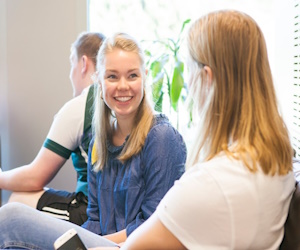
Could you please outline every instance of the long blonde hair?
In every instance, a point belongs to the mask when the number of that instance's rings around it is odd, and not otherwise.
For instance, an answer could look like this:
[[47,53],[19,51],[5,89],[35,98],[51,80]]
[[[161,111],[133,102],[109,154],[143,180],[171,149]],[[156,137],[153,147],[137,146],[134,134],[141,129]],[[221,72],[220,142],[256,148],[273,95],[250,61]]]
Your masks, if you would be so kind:
[[[229,156],[241,159],[251,172],[256,172],[259,164],[265,174],[276,175],[274,174],[284,175],[292,169],[292,149],[286,127],[278,111],[277,102],[264,38],[260,29],[254,20],[246,14],[237,11],[223,10],[206,15],[194,22],[189,31],[188,38],[188,46],[193,72],[191,80],[191,94],[195,105],[200,111],[201,126],[199,128],[199,137],[190,155],[187,166],[191,166],[198,162],[201,158],[206,161],[211,159],[223,150]],[[211,69],[213,75],[211,87],[207,86],[203,73],[205,64]],[[233,143],[229,149],[231,142]]]
[[[128,35],[123,33],[118,33],[113,36],[105,40],[98,53],[97,60],[97,67],[99,82],[103,81],[103,77],[105,66],[105,56],[116,48],[129,52],[135,53],[139,56],[143,81],[144,95],[140,104],[134,123],[133,128],[127,141],[121,153],[118,158],[120,161],[124,162],[141,151],[148,133],[152,125],[154,116],[153,110],[151,105],[147,98],[145,88],[146,90],[146,72],[144,60],[144,53],[137,41]],[[94,107],[93,128],[95,139],[96,150],[98,158],[94,166],[94,170],[97,171],[102,170],[108,158],[108,153],[106,145],[107,141],[112,139],[113,131],[113,122],[115,118],[112,112],[102,99],[102,92],[100,87],[96,85],[96,94]]]

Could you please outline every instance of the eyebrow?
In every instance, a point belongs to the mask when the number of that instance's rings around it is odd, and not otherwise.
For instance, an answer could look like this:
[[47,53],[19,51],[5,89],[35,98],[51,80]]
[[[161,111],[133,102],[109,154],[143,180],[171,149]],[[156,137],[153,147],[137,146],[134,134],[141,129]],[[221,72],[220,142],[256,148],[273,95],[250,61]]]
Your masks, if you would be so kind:
[[[119,71],[117,70],[112,69],[109,69],[105,70],[105,73],[109,72],[116,73]],[[140,71],[140,69],[138,68],[133,68],[135,69],[131,69],[126,72],[128,73],[136,71]]]
[[104,71],[106,72],[104,73],[111,72],[117,72],[117,70],[109,69],[108,69]]
[[137,71],[135,70],[140,71],[140,69],[139,68],[135,68],[130,70],[127,72]]

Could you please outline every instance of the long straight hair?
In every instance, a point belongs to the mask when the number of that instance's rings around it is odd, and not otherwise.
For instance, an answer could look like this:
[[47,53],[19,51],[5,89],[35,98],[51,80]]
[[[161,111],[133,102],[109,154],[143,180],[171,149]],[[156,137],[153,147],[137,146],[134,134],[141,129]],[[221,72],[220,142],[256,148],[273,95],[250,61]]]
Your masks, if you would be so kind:
[[[146,81],[146,72],[144,60],[144,53],[138,42],[128,35],[123,33],[118,33],[111,37],[106,39],[100,49],[97,58],[97,64],[98,78],[100,82],[104,80],[105,60],[107,54],[117,48],[129,52],[136,53],[139,57],[143,81],[144,95],[139,107],[134,121],[133,128],[123,149],[118,158],[120,161],[125,162],[133,156],[139,153],[143,146],[148,133],[153,123],[154,113],[151,105],[147,98],[145,89]],[[94,109],[93,124],[93,129],[95,136],[95,142],[98,159],[94,166],[94,170],[97,171],[102,170],[108,159],[108,153],[106,144],[108,140],[112,140],[113,130],[113,122],[115,119],[114,115],[110,109],[103,100],[101,88],[96,85],[96,93]]]
[[[193,72],[190,84],[191,88],[190,92],[195,105],[200,112],[201,123],[198,129],[199,137],[189,157],[187,166],[192,166],[200,160],[206,161],[211,159],[223,150],[229,156],[241,159],[251,172],[256,172],[259,164],[265,174],[276,175],[274,174],[284,175],[292,169],[292,149],[286,127],[278,111],[277,102],[264,38],[260,29],[254,20],[246,14],[236,11],[227,10],[211,13],[195,21],[189,30],[188,41],[188,46]],[[207,81],[203,78],[204,64],[211,68],[213,76],[211,86],[207,86]]]

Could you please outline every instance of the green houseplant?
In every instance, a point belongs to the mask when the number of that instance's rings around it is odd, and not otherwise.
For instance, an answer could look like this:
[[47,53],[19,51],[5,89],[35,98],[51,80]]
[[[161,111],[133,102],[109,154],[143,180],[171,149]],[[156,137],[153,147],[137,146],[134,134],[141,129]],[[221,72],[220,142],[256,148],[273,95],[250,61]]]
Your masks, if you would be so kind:
[[[186,26],[190,21],[190,19],[186,19],[183,23],[177,39],[168,38],[165,40],[156,40],[151,42],[157,46],[152,51],[146,48],[145,53],[148,58],[147,62],[149,70],[148,74],[151,79],[152,98],[155,110],[161,112],[166,112],[173,115],[175,111],[176,119],[176,126],[178,129],[179,123],[179,102],[186,99],[187,90],[184,78],[184,69],[185,71],[184,63],[179,54],[182,42],[183,42],[182,34]],[[164,110],[164,104],[167,104],[166,110]]]

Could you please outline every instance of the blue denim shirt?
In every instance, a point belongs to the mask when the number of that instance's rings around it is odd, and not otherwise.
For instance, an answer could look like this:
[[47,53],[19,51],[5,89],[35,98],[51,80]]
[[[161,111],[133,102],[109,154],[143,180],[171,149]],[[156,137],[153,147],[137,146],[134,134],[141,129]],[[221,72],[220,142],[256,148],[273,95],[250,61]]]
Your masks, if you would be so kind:
[[81,226],[97,234],[104,235],[114,233],[126,229],[127,237],[140,225],[152,215],[160,201],[166,193],[173,185],[175,180],[179,179],[184,172],[184,166],[186,159],[186,146],[181,135],[172,127],[165,115],[157,115],[153,126],[150,130],[140,153],[134,156],[123,165],[117,158],[124,145],[117,147],[109,143],[107,147],[109,152],[108,166],[105,166],[102,171],[96,173],[92,170],[91,157],[92,140],[89,152],[88,172],[89,194],[89,202],[87,210],[88,220]]

